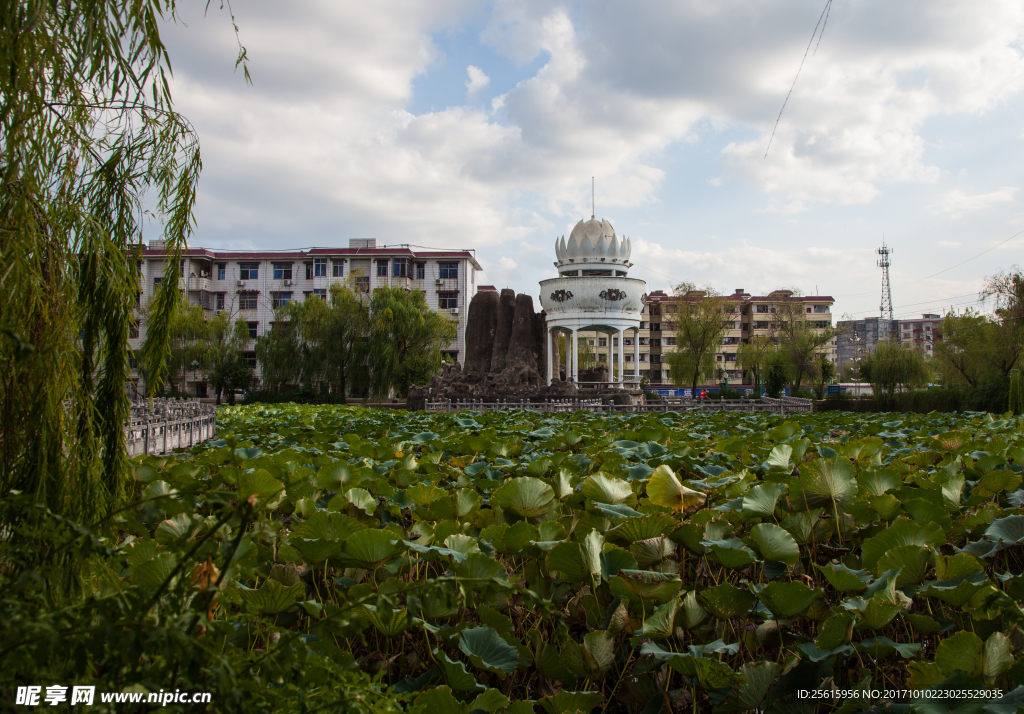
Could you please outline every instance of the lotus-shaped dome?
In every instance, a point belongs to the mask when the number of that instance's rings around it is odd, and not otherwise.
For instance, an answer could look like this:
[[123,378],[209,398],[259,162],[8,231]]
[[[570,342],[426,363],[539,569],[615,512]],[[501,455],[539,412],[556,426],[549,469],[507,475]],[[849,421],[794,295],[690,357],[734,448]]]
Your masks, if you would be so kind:
[[617,264],[627,267],[631,265],[628,261],[631,251],[630,239],[623,237],[620,241],[609,221],[597,220],[593,217],[587,221],[580,220],[573,229],[567,242],[564,236],[556,239],[556,266],[594,263]]

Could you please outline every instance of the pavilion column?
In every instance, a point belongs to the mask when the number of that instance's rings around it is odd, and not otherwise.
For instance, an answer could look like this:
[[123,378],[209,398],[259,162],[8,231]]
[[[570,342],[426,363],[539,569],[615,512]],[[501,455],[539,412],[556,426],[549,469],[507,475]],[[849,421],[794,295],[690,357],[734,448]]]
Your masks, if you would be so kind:
[[550,386],[552,381],[553,363],[554,359],[553,350],[552,329],[548,328],[546,331],[547,337],[547,361],[546,382],[547,386]]
[[639,350],[639,335],[640,331],[639,328],[634,328],[634,336],[633,340],[634,344],[634,374],[638,387],[640,382]]
[[624,383],[624,332],[621,328],[617,331],[618,349],[618,383],[621,387]]
[[578,386],[579,380],[579,370],[578,366],[579,358],[579,347],[576,327],[571,329],[572,351],[572,382]]

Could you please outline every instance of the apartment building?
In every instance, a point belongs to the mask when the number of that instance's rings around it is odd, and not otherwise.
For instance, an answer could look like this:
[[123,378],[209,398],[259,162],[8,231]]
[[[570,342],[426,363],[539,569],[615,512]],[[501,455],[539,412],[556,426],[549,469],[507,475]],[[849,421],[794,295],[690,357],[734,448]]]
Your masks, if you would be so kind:
[[850,320],[837,322],[837,327],[841,328],[842,332],[837,339],[837,365],[840,370],[863,357],[873,353],[878,343],[892,338],[899,334],[899,321],[891,321],[877,316],[854,320]]
[[[753,388],[751,378],[737,364],[737,353],[741,344],[746,343],[755,335],[774,336],[776,320],[781,312],[801,316],[816,331],[823,331],[833,326],[831,309],[835,299],[830,296],[799,296],[788,290],[775,291],[768,295],[754,296],[740,288],[722,297],[723,309],[731,318],[714,359],[732,388]],[[639,365],[633,364],[631,351],[626,352],[625,374],[633,375],[637,366],[641,377],[645,377],[652,386],[670,387],[669,367],[664,356],[677,348],[677,340],[672,320],[682,298],[658,290],[647,295],[642,312],[645,318],[641,323]],[[588,335],[599,364],[607,364],[605,336]],[[832,361],[836,361],[836,341],[833,337],[822,349]],[[625,337],[625,346],[632,346],[632,337]]]
[[921,319],[901,320],[897,321],[899,338],[902,343],[907,344],[921,351],[927,360],[934,356],[934,350],[937,343],[941,342],[942,338],[940,326],[943,317],[937,314],[922,314]]
[[[210,315],[226,310],[233,318],[240,316],[249,324],[250,340],[246,356],[257,369],[254,348],[255,340],[269,330],[275,318],[275,310],[293,300],[326,299],[333,283],[345,283],[358,292],[369,293],[380,287],[397,287],[425,292],[428,304],[459,323],[457,338],[442,351],[459,362],[465,354],[465,320],[469,302],[476,290],[476,272],[482,270],[473,250],[431,250],[409,245],[385,246],[375,239],[351,239],[347,248],[317,248],[293,251],[225,251],[197,248],[185,250],[178,270],[181,287],[191,304],[199,306]],[[154,293],[154,289],[164,278],[168,257],[163,243],[154,240],[143,252],[139,266],[140,304],[145,305]],[[140,320],[139,331],[131,335],[130,346],[136,350],[145,338],[145,322]]]

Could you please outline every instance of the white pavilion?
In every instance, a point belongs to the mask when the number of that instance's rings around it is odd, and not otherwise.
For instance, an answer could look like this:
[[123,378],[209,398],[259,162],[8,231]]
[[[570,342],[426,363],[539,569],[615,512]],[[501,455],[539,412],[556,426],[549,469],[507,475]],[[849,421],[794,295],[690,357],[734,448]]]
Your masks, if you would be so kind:
[[[643,280],[627,277],[632,242],[624,236],[619,239],[610,223],[605,220],[598,220],[592,215],[589,221],[580,220],[572,230],[568,242],[563,236],[555,241],[556,261],[559,277],[541,281],[540,301],[547,318],[547,385],[552,381],[554,347],[556,332],[567,332],[572,350],[566,357],[566,376],[579,385],[579,361],[578,332],[595,331],[617,338],[617,376],[612,368],[614,339],[608,339],[609,351],[608,367],[610,384],[622,388],[626,382],[639,383],[639,335],[646,284]],[[627,330],[632,331],[634,375],[626,381],[624,367],[624,337]]]

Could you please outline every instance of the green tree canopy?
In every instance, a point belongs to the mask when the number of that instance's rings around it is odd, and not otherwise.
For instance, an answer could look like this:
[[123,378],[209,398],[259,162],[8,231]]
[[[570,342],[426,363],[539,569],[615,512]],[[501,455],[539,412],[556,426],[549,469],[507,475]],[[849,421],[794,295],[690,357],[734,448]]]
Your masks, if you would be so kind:
[[676,332],[677,345],[676,351],[667,353],[665,357],[669,365],[669,375],[676,386],[690,384],[695,393],[700,379],[713,379],[715,375],[715,355],[719,348],[728,325],[736,319],[735,303],[720,295],[710,286],[699,289],[693,284],[683,282],[673,290],[678,299],[674,303],[677,309],[670,320],[664,320],[668,327]]

